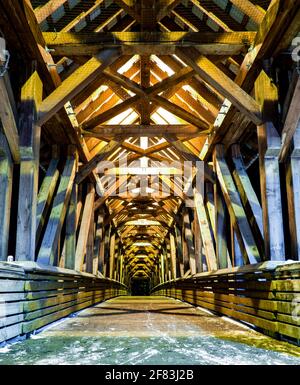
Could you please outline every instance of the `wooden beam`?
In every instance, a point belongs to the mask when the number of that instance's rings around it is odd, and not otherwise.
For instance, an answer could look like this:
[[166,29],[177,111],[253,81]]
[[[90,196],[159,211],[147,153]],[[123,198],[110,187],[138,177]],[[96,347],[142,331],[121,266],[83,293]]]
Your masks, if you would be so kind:
[[274,124],[277,118],[278,114],[277,106],[278,102],[278,92],[276,86],[263,70],[255,82],[255,95],[257,100],[260,105],[266,123],[257,127],[259,154],[259,160],[260,182],[264,232],[265,250],[266,257],[272,260],[285,260],[285,248],[282,209],[280,177],[278,158],[281,146],[280,138]]
[[86,250],[89,233],[91,221],[91,219],[94,214],[93,208],[95,199],[95,190],[93,186],[89,183],[87,194],[84,205],[80,228],[78,239],[76,247],[75,262],[75,270],[81,271],[84,263],[84,257],[86,253]]
[[290,217],[288,222],[293,224],[295,228],[290,227],[291,238],[294,248],[292,246],[292,253],[295,249],[295,255],[299,261],[300,259],[300,200],[298,199],[300,191],[300,120],[294,134],[294,149],[291,155],[291,162],[290,166],[291,170],[291,179],[289,185],[287,186],[288,193],[291,197],[291,202],[288,202],[288,204],[293,206],[289,211]]
[[109,257],[109,277],[110,279],[114,279],[115,265],[115,249],[116,237],[116,233],[113,233],[110,238]]
[[99,198],[95,201],[94,210],[96,210],[103,204],[104,204],[107,199],[111,196],[115,194],[117,190],[121,188],[129,179],[129,177],[128,175],[124,175],[119,178],[118,179],[112,186],[107,189],[102,197]]
[[35,261],[36,236],[36,226],[37,200],[38,188],[39,162],[40,142],[41,128],[37,123],[37,114],[42,98],[43,86],[35,67],[35,63],[32,63],[32,68],[30,68],[28,78],[21,91],[20,135],[20,151],[21,155],[20,178],[19,189],[18,212],[16,250],[16,259],[21,261],[24,260]]
[[88,137],[97,137],[97,135],[103,137],[108,136],[106,137],[124,136],[128,137],[135,136],[139,137],[144,136],[150,137],[163,136],[166,134],[175,134],[179,136],[188,136],[188,134],[194,134],[199,133],[199,135],[204,135],[204,132],[199,130],[198,128],[192,125],[184,124],[147,125],[99,125],[88,131],[82,131],[83,134]]
[[103,273],[103,265],[104,261],[103,258],[103,254],[101,251],[101,247],[104,242],[104,216],[102,212],[98,212],[96,222],[95,236],[94,255],[94,259],[97,259],[97,266],[96,270],[100,272],[101,273]]
[[246,170],[244,164],[240,151],[240,146],[236,144],[231,147],[232,159],[234,166],[232,174],[246,212],[249,219],[250,224],[258,246],[262,259],[264,259],[263,234],[263,218],[261,206],[254,189],[253,188],[250,180]]
[[126,13],[132,17],[139,23],[140,23],[141,19],[140,20],[140,15],[137,13],[135,8],[136,4],[134,0],[115,0],[115,1]]
[[205,256],[207,264],[208,271],[217,270],[218,268],[217,259],[215,251],[213,239],[211,234],[209,222],[205,208],[203,196],[198,189],[194,188],[194,199],[195,205],[196,219],[200,227],[202,241],[205,252]]
[[94,55],[98,54],[101,49],[112,48],[121,48],[124,55],[130,55],[134,54],[149,55],[154,53],[167,55],[174,54],[176,47],[195,47],[202,55],[228,55],[226,56],[238,55],[252,45],[256,36],[256,32],[224,32],[220,33],[216,32],[151,32],[92,32],[88,34],[79,32],[66,33],[62,32],[44,32],[43,37],[48,47],[54,50],[52,56],[63,56]]
[[[253,49],[248,52],[245,57],[238,73],[235,78],[235,82],[244,90],[250,94],[255,80],[261,68],[262,59],[274,56],[274,51],[279,45],[287,26],[297,11],[294,1],[290,0],[273,0],[270,4],[265,17],[260,25],[253,45]],[[224,135],[228,132],[228,128],[232,123],[236,111],[234,106],[227,100],[216,119],[212,133],[207,139],[201,153],[201,159],[207,160],[211,155],[215,144],[222,141]],[[198,0],[192,0],[196,2]]]
[[289,108],[287,116],[284,125],[281,136],[282,136],[282,140],[281,147],[279,155],[279,161],[282,162],[286,159],[294,134],[296,130],[299,125],[300,117],[300,76],[299,76],[293,95]]
[[[150,55],[143,55],[139,58],[141,58],[140,65],[140,84],[143,89],[151,87],[150,86],[150,67],[151,63],[150,59]],[[143,125],[149,125],[151,122],[150,110],[150,106],[148,102],[144,97],[141,101],[140,105],[141,109],[141,116],[140,123]]]
[[36,243],[40,242],[39,241],[46,218],[55,190],[59,176],[58,165],[59,159],[55,158],[51,160],[48,168],[39,191],[37,199],[36,226]]
[[[80,22],[84,22],[88,23],[93,21],[92,16],[95,10],[96,12],[99,6],[101,12],[101,8],[100,7],[104,0],[95,0],[95,4],[91,7],[88,8],[88,10],[82,12],[76,17],[72,20],[62,29],[61,28],[61,32],[68,32],[76,27]],[[113,18],[118,15],[120,11],[113,15]],[[99,26],[98,25],[97,29],[100,27],[101,30],[101,25]],[[107,18],[106,21],[102,24],[106,24]],[[102,25],[102,29],[103,27],[105,25]]]
[[0,213],[1,211],[0,220],[0,261],[6,261],[8,254],[8,245],[10,229],[11,200],[12,196],[13,180],[13,164],[8,143],[4,134],[0,131]]
[[16,117],[14,114],[13,109],[11,105],[8,91],[5,82],[4,77],[0,76],[0,101],[1,99],[0,108],[0,117],[2,124],[3,130],[7,138],[11,153],[13,159],[15,163],[19,163],[20,161],[19,136],[16,121]]
[[241,250],[247,255],[248,261],[244,262],[257,263],[261,259],[245,212],[237,190],[224,157],[223,145],[216,145],[214,156],[215,169],[217,174],[227,207],[236,232]]
[[45,123],[69,101],[87,86],[91,82],[95,80],[104,70],[108,66],[112,64],[119,56],[118,50],[106,50],[91,59],[77,70],[65,80],[48,96],[42,102],[39,109],[39,123],[40,125]]
[[70,200],[66,216],[66,223],[65,246],[65,258],[64,267],[68,269],[75,270],[76,241],[77,223],[79,219],[77,216],[78,200],[78,185],[74,183],[72,188],[72,192],[70,198]]
[[195,247],[193,238],[193,234],[191,228],[190,218],[189,214],[188,209],[184,209],[183,214],[183,222],[184,234],[187,247],[188,256],[189,262],[189,266],[191,274],[193,275],[197,273],[196,268],[195,251]]
[[38,7],[34,10],[35,15],[38,23],[41,23],[50,16],[59,8],[66,3],[67,0],[50,0],[43,5]]
[[91,160],[81,167],[77,173],[75,181],[78,184],[82,182],[89,174],[95,170],[99,162],[103,161],[104,160],[112,154],[119,146],[119,142],[112,140],[107,144],[107,145],[100,150],[98,154],[94,156]]
[[233,4],[240,10],[250,18],[257,24],[259,25],[262,21],[265,16],[265,11],[261,8],[255,5],[250,1],[246,0],[230,0],[232,4]]
[[197,54],[194,50],[185,51],[184,48],[176,51],[177,55],[187,64],[197,72],[202,79],[212,86],[225,97],[228,98],[237,109],[245,114],[252,121],[257,125],[262,123],[262,118],[259,106],[253,98],[248,94],[236,83],[227,76],[207,58]]
[[227,247],[226,230],[228,223],[226,223],[225,210],[225,203],[222,195],[222,191],[220,186],[218,182],[213,185],[214,197],[214,230],[216,249],[217,265],[219,269],[228,267],[227,262],[227,257],[228,251]]
[[163,6],[162,6],[157,14],[156,20],[158,22],[171,13],[174,8],[181,3],[181,0],[166,0],[168,1],[161,2]]
[[157,105],[165,109],[181,119],[182,119],[189,123],[194,125],[200,129],[205,130],[207,130],[209,127],[208,123],[195,115],[188,112],[184,109],[164,98],[158,95],[154,96],[150,96],[151,101],[155,103]]
[[58,261],[56,259],[58,245],[58,241],[66,214],[68,205],[70,198],[77,165],[77,161],[74,156],[70,156],[67,160],[61,177],[58,189],[52,207],[50,215],[37,258],[37,262],[46,265],[56,265]]

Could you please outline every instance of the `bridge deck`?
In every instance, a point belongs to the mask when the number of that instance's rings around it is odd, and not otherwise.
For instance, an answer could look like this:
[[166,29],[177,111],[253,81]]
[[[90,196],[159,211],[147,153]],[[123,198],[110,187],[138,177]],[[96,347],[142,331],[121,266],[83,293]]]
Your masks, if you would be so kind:
[[277,341],[239,324],[214,315],[188,304],[171,298],[155,296],[143,297],[127,297],[123,296],[112,299],[82,311],[75,316],[52,325],[40,333],[27,340],[8,347],[8,351],[0,352],[0,364],[6,363],[57,364],[67,363],[94,364],[247,364],[281,363],[300,364],[300,348],[294,346],[284,342]]

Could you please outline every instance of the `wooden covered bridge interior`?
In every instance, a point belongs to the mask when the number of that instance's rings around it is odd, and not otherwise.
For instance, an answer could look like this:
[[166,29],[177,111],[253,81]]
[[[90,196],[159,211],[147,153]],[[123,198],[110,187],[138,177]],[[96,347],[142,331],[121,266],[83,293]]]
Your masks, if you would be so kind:
[[267,335],[300,343],[300,78],[300,0],[1,0],[0,9],[0,310],[0,342],[29,333],[70,314],[109,298],[127,295],[153,295],[173,297],[253,325]]

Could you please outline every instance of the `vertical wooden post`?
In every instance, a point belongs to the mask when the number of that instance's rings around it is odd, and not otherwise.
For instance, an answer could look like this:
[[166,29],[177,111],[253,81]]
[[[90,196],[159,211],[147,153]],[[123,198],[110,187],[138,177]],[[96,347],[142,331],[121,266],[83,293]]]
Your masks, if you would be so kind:
[[165,281],[169,281],[170,277],[169,276],[169,263],[168,259],[167,244],[165,240],[164,246],[164,250],[163,248],[164,253],[165,269]]
[[69,201],[72,191],[76,169],[77,169],[77,153],[73,146],[69,146],[69,155],[65,164],[56,195],[54,199],[50,215],[39,252],[37,259],[38,262],[46,265],[49,264],[54,265],[57,263],[56,258],[61,231],[65,218]]
[[104,259],[104,271],[103,273],[105,277],[109,277],[109,270],[110,246],[110,239],[111,229],[111,225],[109,225],[105,230],[105,234],[103,247]]
[[89,184],[84,206],[81,222],[79,234],[76,248],[75,263],[75,270],[81,271],[84,261],[84,257],[86,254],[87,241],[88,239],[90,226],[92,217],[94,213],[95,189],[93,185]]
[[113,273],[113,279],[118,280],[119,270],[119,262],[120,264],[119,255],[119,247],[120,239],[117,233],[116,234],[115,240],[114,257],[114,263],[115,267]]
[[124,283],[124,256],[122,252],[120,255],[120,260],[119,264],[120,268],[119,273],[119,281],[122,283]]
[[196,274],[195,250],[192,231],[191,230],[190,216],[189,215],[188,209],[185,208],[183,212],[183,220],[184,224],[185,238],[187,246],[189,262],[189,266],[191,274]]
[[58,165],[59,159],[58,150],[58,146],[53,146],[52,159],[49,165],[38,194],[37,201],[36,224],[36,243],[38,243],[42,232],[45,221],[55,190],[59,176]]
[[175,238],[173,233],[171,231],[169,235],[170,239],[170,253],[171,271],[171,275],[172,279],[176,279],[177,278],[176,263],[176,253]]
[[95,260],[97,260],[97,263],[94,269],[94,273],[96,274],[98,269],[99,273],[103,273],[103,264],[104,262],[103,257],[103,253],[101,253],[101,246],[104,242],[104,231],[103,226],[104,220],[104,216],[102,212],[99,212],[97,216],[96,229],[95,236],[94,257]]
[[5,137],[0,128],[0,214],[0,261],[6,261],[7,259],[8,248],[10,216],[11,200],[12,195],[13,171],[13,165],[10,153],[9,146]]
[[90,219],[90,223],[88,233],[87,243],[86,250],[86,272],[90,273],[94,273],[94,232],[95,228],[94,217],[94,210],[92,210],[92,214]]
[[38,109],[42,99],[42,94],[43,86],[36,69],[36,64],[33,62],[28,79],[22,88],[21,93],[21,109],[19,125],[20,125],[20,152],[21,156],[20,175],[17,228],[16,249],[16,260],[24,260],[35,261],[36,236],[36,221],[37,203],[38,183],[39,161],[40,141],[41,129],[37,124],[37,119]]
[[[215,230],[216,254],[219,268],[227,268],[227,247],[226,234],[225,211],[225,206],[223,201],[222,194],[220,187],[217,181],[214,185],[214,196],[215,218]],[[214,164],[214,170],[216,167]]]
[[255,263],[260,262],[261,258],[247,217],[245,212],[238,192],[225,159],[225,155],[224,146],[220,144],[216,144],[214,151],[214,162],[216,166],[216,171],[217,175],[228,211],[236,232],[241,250],[245,258],[246,263]]
[[276,87],[265,72],[262,70],[255,83],[255,95],[256,99],[260,105],[265,123],[257,128],[259,152],[259,162],[262,206],[265,249],[266,257],[272,260],[285,260],[285,253],[284,234],[282,212],[281,193],[278,156],[280,152],[281,144],[280,138],[274,125],[274,121],[278,118],[278,93]]
[[72,190],[70,201],[66,217],[66,223],[65,246],[65,260],[64,267],[68,269],[74,269],[75,267],[76,240],[77,219],[78,189],[78,185],[74,183]]
[[114,231],[112,235],[111,233],[110,241],[110,245],[109,264],[109,278],[114,279],[115,263],[115,248],[116,234]]
[[194,192],[195,216],[195,220],[197,220],[201,233],[202,240],[205,251],[205,255],[207,266],[208,271],[215,270],[217,269],[217,260],[209,224],[208,219],[205,208],[204,199],[202,193],[195,188],[194,187]]
[[164,256],[162,252],[160,255],[160,283],[166,282],[165,281],[165,271],[164,273],[165,269],[164,262]]
[[177,249],[178,256],[177,261],[178,269],[178,273],[180,274],[180,278],[184,276],[184,269],[183,252],[182,237],[181,232],[177,225],[175,227],[175,233]]
[[240,151],[240,147],[237,143],[231,146],[232,160],[234,167],[232,174],[234,180],[241,198],[246,213],[252,230],[256,240],[256,242],[260,252],[260,255],[264,256],[263,226],[262,211],[261,206],[252,185],[244,165]]
[[203,262],[202,255],[202,239],[200,227],[198,219],[196,209],[194,209],[194,214],[193,229],[195,244],[195,256],[196,268],[196,272],[198,273],[203,271],[202,260]]
[[295,221],[295,227],[293,232],[297,247],[296,254],[299,261],[300,259],[300,119],[299,117],[298,125],[293,138],[294,140],[294,149],[291,156],[291,164],[292,184],[293,198],[294,216],[293,220]]

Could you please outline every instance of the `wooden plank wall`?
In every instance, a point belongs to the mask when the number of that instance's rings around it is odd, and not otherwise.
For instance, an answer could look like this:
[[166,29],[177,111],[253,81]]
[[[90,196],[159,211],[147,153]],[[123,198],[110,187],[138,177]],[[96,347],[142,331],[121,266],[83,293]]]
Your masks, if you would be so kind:
[[300,345],[300,316],[299,312],[300,290],[300,263],[284,264],[277,264],[266,262],[266,263],[238,268],[220,270],[216,272],[198,274],[191,278],[174,280],[157,286],[152,291],[152,295],[164,295],[181,300],[256,326],[260,331],[278,338],[284,337],[292,340]]
[[6,263],[1,263],[0,268],[0,343],[21,335],[25,335],[46,325],[92,305],[113,297],[127,294],[126,286],[116,281],[102,278],[98,278],[90,274],[77,272],[64,269],[46,269],[38,267],[15,267]]

